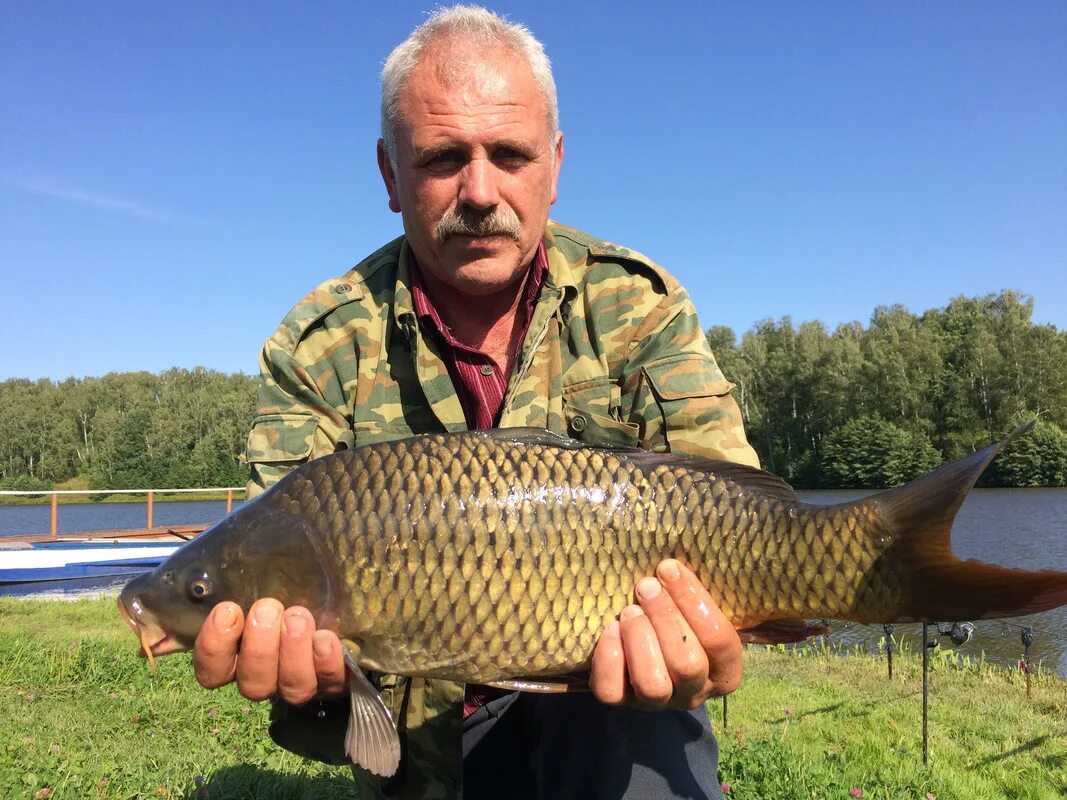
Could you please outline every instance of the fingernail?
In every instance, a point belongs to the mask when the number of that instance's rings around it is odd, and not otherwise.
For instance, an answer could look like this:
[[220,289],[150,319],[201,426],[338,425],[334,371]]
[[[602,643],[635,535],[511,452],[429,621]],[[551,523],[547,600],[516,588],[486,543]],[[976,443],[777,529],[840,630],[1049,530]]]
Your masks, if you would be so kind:
[[606,636],[616,638],[620,637],[620,629],[618,621],[613,620],[605,626],[602,636]]
[[276,606],[270,603],[266,603],[261,605],[256,609],[253,620],[255,624],[259,625],[270,626],[277,623],[279,616],[279,612]]
[[317,630],[313,635],[312,641],[314,653],[321,658],[328,657],[332,652],[332,638],[328,632],[324,630]]
[[283,629],[286,634],[293,636],[301,636],[307,631],[307,620],[301,613],[289,613],[283,619]]
[[213,620],[216,629],[223,633],[228,633],[233,630],[236,624],[238,615],[236,606],[230,603],[225,603],[219,605],[216,609]]
[[679,562],[673,559],[669,559],[662,561],[656,572],[663,580],[671,582],[678,580],[680,576]]
[[649,577],[641,580],[637,585],[636,590],[638,597],[642,600],[649,600],[653,599],[661,594],[662,588],[661,583],[655,578]]
[[634,605],[629,605],[623,609],[620,615],[620,619],[631,619],[644,615],[644,613],[640,606]]

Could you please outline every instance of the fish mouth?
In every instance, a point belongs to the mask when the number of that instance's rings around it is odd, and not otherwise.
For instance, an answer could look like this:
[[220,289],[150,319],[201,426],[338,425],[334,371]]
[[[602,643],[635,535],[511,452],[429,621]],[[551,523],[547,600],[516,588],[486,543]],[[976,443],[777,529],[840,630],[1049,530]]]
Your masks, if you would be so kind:
[[156,675],[156,658],[185,648],[165,632],[155,619],[135,597],[128,602],[120,596],[117,603],[121,616],[133,630],[141,645],[141,655],[147,659],[152,676]]

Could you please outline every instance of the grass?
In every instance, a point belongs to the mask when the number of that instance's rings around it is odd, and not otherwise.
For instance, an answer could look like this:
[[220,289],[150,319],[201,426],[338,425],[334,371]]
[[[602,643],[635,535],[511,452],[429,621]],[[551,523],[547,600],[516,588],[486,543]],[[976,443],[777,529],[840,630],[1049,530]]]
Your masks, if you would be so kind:
[[158,678],[152,679],[132,635],[118,617],[113,600],[66,602],[0,599],[0,732],[0,798],[196,798],[271,798],[301,800],[353,798],[350,771],[306,761],[275,747],[266,734],[268,705],[249,703],[230,687],[210,693],[196,685],[187,653],[160,660]]
[[859,790],[864,798],[969,798],[1050,800],[1067,796],[1067,684],[1048,670],[1032,676],[1032,698],[1026,698],[1025,675],[977,660],[965,661],[949,650],[933,650],[929,678],[929,765],[922,764],[921,713],[921,656],[906,650],[894,654],[894,679],[889,681],[883,659],[811,643],[801,648],[748,648],[743,686],[728,699],[728,727],[724,733],[721,725],[722,701],[708,704],[720,736],[720,775],[731,788],[727,796],[736,800],[850,798]]
[[[1067,795],[1067,684],[1046,672],[1034,677],[1032,699],[1026,699],[1023,675],[979,662],[959,665],[950,653],[935,650],[930,681],[930,765],[921,765],[920,660],[908,652],[895,655],[895,679],[887,681],[884,661],[863,655],[844,655],[813,644],[799,649],[751,648],[747,654],[745,683],[729,700],[729,726],[721,730],[721,700],[709,705],[720,736],[722,781],[729,784],[728,799],[850,798],[856,789],[866,798],[1034,798],[1061,798]],[[353,798],[349,771],[301,760],[275,747],[266,735],[267,707],[245,701],[231,688],[206,693],[195,684],[187,654],[161,659],[158,678],[152,680],[132,636],[119,620],[112,600],[52,602],[0,598],[0,781],[0,798],[268,798],[272,799]]]

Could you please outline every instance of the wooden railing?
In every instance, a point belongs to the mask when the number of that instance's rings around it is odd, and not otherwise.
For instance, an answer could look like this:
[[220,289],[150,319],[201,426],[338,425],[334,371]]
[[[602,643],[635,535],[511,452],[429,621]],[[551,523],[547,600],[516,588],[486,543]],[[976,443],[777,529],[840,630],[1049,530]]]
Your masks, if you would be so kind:
[[154,528],[154,500],[156,495],[185,494],[217,494],[225,492],[226,510],[227,515],[232,511],[234,492],[245,493],[245,487],[217,487],[214,488],[164,489],[123,489],[101,490],[48,490],[26,491],[0,490],[0,496],[14,496],[37,497],[50,494],[50,537],[55,538],[58,534],[58,518],[59,496],[83,495],[96,496],[109,494],[146,495],[146,529]]

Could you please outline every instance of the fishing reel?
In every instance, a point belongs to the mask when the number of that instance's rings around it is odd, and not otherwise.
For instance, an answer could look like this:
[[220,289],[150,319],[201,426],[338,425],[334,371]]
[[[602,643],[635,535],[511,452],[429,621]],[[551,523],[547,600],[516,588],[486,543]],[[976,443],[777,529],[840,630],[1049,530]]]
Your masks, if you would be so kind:
[[1021,632],[1021,641],[1025,649],[1029,649],[1033,643],[1034,638],[1033,631],[1033,626],[1027,625],[1022,627]]
[[970,642],[973,637],[975,629],[975,624],[968,622],[954,622],[950,627],[946,628],[939,623],[937,626],[937,632],[938,636],[945,637],[951,640],[954,646],[961,646]]

